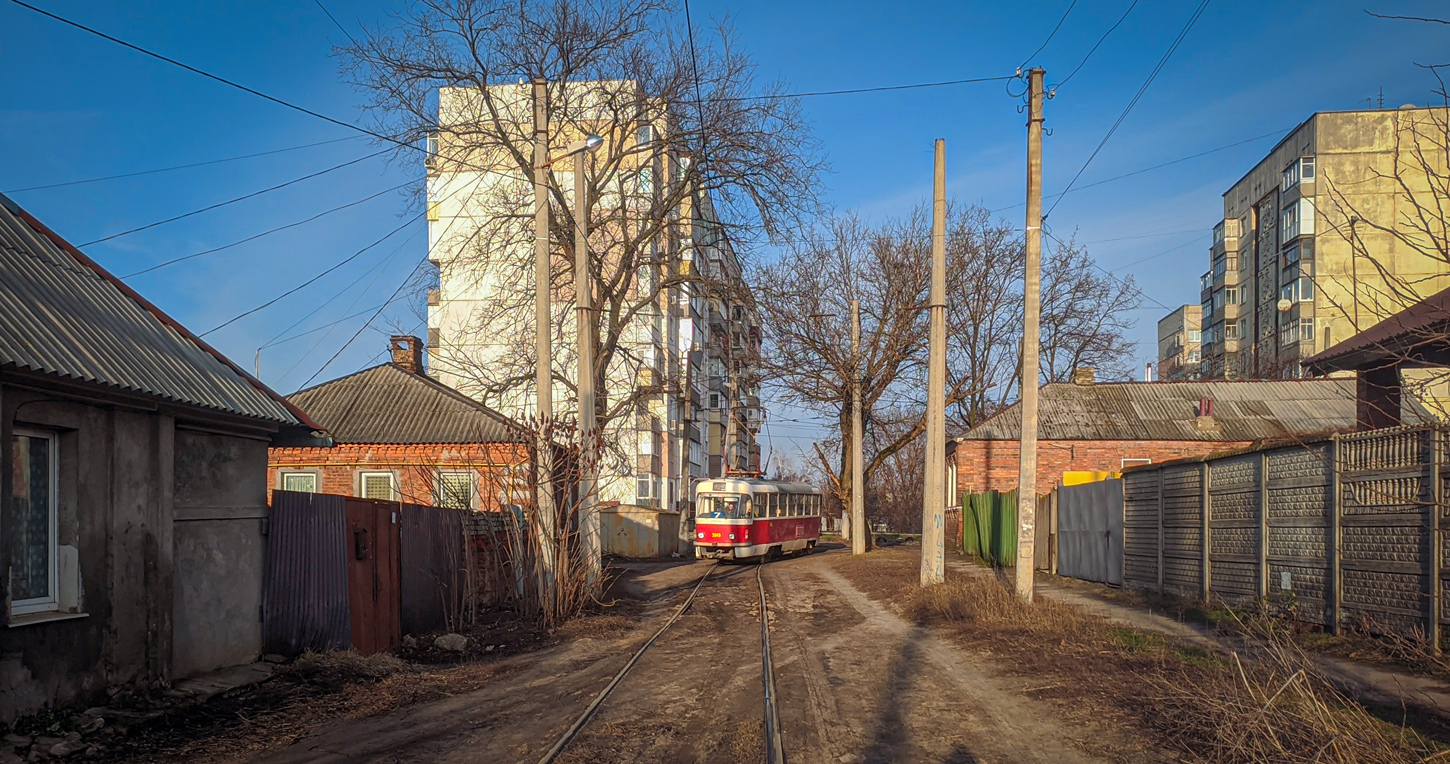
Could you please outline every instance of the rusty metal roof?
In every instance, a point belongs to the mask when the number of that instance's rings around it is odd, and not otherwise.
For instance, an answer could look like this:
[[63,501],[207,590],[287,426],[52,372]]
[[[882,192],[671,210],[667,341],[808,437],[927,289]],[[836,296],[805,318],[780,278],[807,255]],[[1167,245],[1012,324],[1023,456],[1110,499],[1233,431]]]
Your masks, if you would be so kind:
[[0,365],[35,373],[86,382],[222,412],[288,425],[312,427],[312,423],[278,396],[95,263],[8,198],[0,194]]
[[293,394],[287,398],[315,420],[339,443],[368,443],[389,444],[522,442],[521,429],[505,416],[441,383],[391,363],[385,363]]
[[[1053,382],[1039,388],[1039,438],[1057,440],[1122,440],[1251,441],[1282,436],[1303,436],[1354,429],[1356,420],[1356,384],[1354,379],[1307,379],[1299,380],[1277,380],[1075,384]],[[961,435],[961,440],[1015,440],[1020,436],[1020,406],[1015,404]],[[1212,399],[1213,427],[1199,427],[1198,411],[1201,398]]]

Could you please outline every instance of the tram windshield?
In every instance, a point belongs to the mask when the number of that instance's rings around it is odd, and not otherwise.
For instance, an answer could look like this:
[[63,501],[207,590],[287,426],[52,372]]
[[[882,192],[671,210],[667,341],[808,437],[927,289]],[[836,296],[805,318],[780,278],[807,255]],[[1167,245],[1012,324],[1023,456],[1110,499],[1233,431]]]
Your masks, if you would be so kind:
[[716,519],[742,519],[750,517],[747,497],[739,495],[703,495],[698,497],[696,504],[697,517]]

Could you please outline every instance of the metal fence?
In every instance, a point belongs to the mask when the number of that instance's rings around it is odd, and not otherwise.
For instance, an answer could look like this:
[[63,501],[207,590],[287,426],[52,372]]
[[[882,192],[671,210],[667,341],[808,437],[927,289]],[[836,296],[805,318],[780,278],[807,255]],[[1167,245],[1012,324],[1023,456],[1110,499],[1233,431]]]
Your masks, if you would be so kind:
[[[1118,585],[1123,583],[1123,502],[1122,479],[1109,480],[1054,489],[1056,528],[1056,554],[1053,562],[1059,575],[1086,580]],[[1039,527],[1044,523],[1039,516]]]
[[1334,629],[1368,620],[1380,628],[1401,633],[1421,632],[1437,644],[1443,617],[1444,542],[1439,536],[1446,496],[1447,431],[1438,426],[1411,426],[1341,435],[1212,458],[1130,469],[1123,478],[1123,573],[1126,585],[1236,603],[1276,597],[1292,603],[1298,619]]

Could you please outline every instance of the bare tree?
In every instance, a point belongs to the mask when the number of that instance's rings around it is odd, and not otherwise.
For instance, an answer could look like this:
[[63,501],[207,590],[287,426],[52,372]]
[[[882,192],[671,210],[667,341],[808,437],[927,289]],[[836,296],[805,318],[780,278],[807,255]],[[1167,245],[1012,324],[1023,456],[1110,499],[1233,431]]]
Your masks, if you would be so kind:
[[[817,445],[817,456],[840,503],[848,505],[851,487],[846,455],[840,444],[849,441],[851,381],[856,373],[848,342],[850,301],[860,299],[863,325],[861,369],[866,481],[870,488],[873,475],[924,433],[929,247],[929,217],[920,209],[909,218],[872,227],[852,216],[836,217],[796,243],[778,261],[759,267],[754,276],[768,344],[762,357],[780,399],[836,419],[833,436]],[[992,221],[986,209],[950,204],[947,229],[948,362],[947,407],[955,426],[971,427],[1015,399],[1021,350],[1023,241],[1006,222]],[[1124,364],[1134,347],[1126,338],[1127,312],[1136,305],[1137,291],[1130,278],[1118,282],[1096,274],[1086,251],[1070,242],[1049,252],[1044,272],[1043,380],[1064,381],[1075,364],[1113,369]]]
[[[437,258],[443,272],[486,291],[489,299],[472,301],[431,351],[461,389],[496,406],[523,399],[533,382],[532,241],[532,103],[527,79],[548,80],[549,144],[558,148],[589,134],[605,138],[588,160],[585,210],[574,210],[572,167],[558,166],[546,178],[552,214],[555,379],[574,389],[573,230],[576,214],[588,216],[594,319],[596,389],[602,391],[596,426],[609,433],[611,423],[631,427],[641,401],[680,384],[679,364],[669,364],[657,326],[688,294],[739,292],[738,270],[705,268],[712,252],[734,251],[797,224],[816,210],[816,178],[823,166],[795,99],[785,95],[781,83],[757,84],[753,61],[736,45],[728,25],[695,33],[693,46],[667,0],[523,0],[421,0],[397,14],[388,25],[339,50],[345,73],[364,95],[377,130],[411,145],[429,141],[430,199],[448,197],[464,219],[441,227],[452,241]],[[417,162],[416,153],[399,149],[399,161]]]

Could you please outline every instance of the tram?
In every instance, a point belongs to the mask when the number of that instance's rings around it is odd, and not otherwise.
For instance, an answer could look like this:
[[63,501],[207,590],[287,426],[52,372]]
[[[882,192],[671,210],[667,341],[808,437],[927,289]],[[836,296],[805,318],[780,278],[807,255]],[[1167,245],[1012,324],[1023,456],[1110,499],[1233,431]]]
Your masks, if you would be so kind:
[[822,491],[808,484],[764,480],[750,477],[728,476],[724,478],[702,480],[696,487],[694,544],[697,558],[725,558],[741,560],[760,560],[785,554],[812,551],[820,538]]

